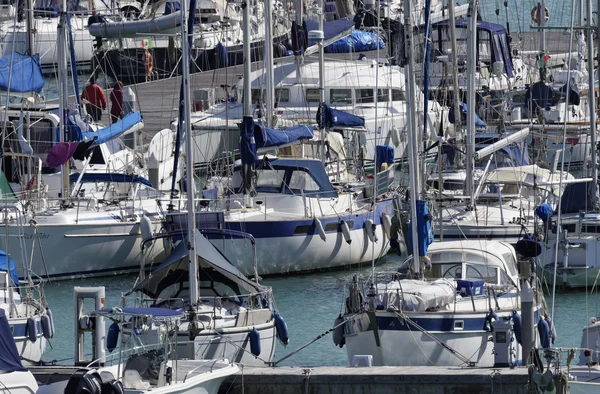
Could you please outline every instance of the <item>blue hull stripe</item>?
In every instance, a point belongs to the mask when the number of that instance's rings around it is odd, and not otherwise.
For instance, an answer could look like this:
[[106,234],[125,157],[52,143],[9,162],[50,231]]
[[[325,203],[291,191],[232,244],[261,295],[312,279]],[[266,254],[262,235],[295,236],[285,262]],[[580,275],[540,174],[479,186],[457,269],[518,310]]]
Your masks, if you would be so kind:
[[[461,318],[456,316],[445,318],[409,317],[410,319],[425,330],[435,332],[466,332],[481,331],[485,330],[485,314],[480,317]],[[417,327],[407,322],[402,322],[398,317],[392,316],[376,316],[378,331],[418,331]],[[463,321],[463,329],[459,330],[454,329],[454,323],[459,321]],[[539,318],[539,310],[535,310],[534,315],[534,321],[536,325]],[[373,331],[370,324],[365,327],[365,331]]]
[[[234,222],[226,221],[224,225],[228,230],[240,231],[248,233],[253,235],[255,239],[264,238],[295,237],[304,237],[308,235],[318,235],[318,231],[312,218],[306,219],[271,221],[246,221]],[[369,219],[373,220],[376,225],[381,225],[381,216],[384,211],[392,217],[393,211],[392,200],[386,200],[378,203],[375,213],[368,212],[352,215],[335,216],[319,219],[324,229],[329,223],[340,223],[342,219],[346,222],[353,222],[353,226],[350,230],[363,229],[365,222]],[[209,235],[208,239],[222,239],[223,235]],[[326,233],[332,233],[341,232],[340,226],[337,226],[335,230],[326,231]],[[306,226],[304,230],[300,233],[295,233],[296,228]]]

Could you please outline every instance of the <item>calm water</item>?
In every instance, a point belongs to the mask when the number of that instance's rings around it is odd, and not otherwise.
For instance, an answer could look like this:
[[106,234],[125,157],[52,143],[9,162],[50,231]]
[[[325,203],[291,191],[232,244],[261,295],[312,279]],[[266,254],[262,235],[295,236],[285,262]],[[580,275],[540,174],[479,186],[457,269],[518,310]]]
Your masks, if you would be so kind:
[[[274,360],[278,360],[312,340],[332,327],[334,320],[342,310],[345,285],[357,271],[367,274],[370,269],[368,265],[361,269],[355,268],[340,271],[272,278],[265,278],[264,284],[272,287],[278,309],[288,324],[290,335],[290,344],[285,348],[278,344]],[[120,293],[128,290],[136,277],[129,275],[112,277],[50,283],[45,286],[47,299],[53,313],[57,333],[44,357],[45,361],[70,359],[73,354],[73,317],[74,313],[73,286],[106,286],[106,307],[118,306],[120,302]],[[587,304],[584,291],[557,294],[555,308],[555,319],[558,336],[556,347],[576,347],[580,345],[581,329],[590,316],[597,316],[600,305],[600,295],[589,296]],[[281,365],[306,366],[347,365],[346,350],[335,347],[329,334],[284,361]],[[401,262],[398,257],[389,255],[386,262],[378,267],[391,269]],[[545,297],[551,306],[551,296]]]

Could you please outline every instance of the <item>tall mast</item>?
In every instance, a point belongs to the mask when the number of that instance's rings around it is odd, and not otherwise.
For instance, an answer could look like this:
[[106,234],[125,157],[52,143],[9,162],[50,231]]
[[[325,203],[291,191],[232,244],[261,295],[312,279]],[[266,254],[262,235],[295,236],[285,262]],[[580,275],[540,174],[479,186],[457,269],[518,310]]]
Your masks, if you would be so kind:
[[244,65],[243,70],[244,74],[243,83],[243,117],[252,116],[252,106],[250,82],[251,68],[251,55],[250,46],[245,43],[249,43],[250,37],[249,23],[250,17],[249,5],[250,0],[245,0],[242,5],[243,9],[243,22],[242,26],[243,32],[243,63]]
[[189,274],[189,288],[190,302],[193,309],[197,306],[199,297],[198,290],[198,272],[197,259],[195,250],[196,240],[195,233],[196,229],[194,196],[195,196],[193,146],[191,132],[191,119],[189,78],[190,72],[189,68],[190,52],[188,21],[188,7],[187,0],[182,0],[181,5],[182,16],[181,33],[182,63],[183,112],[184,116],[182,120],[185,132],[187,197],[187,209],[188,213],[187,222],[188,244]]
[[597,147],[596,112],[595,98],[594,63],[594,43],[592,23],[592,0],[588,0],[587,3],[587,47],[588,69],[588,79],[589,83],[588,92],[590,118],[591,148],[591,176],[593,180],[592,207],[596,210],[598,188]]
[[462,122],[462,118],[459,111],[460,97],[459,98],[460,89],[458,79],[457,44],[456,40],[455,9],[454,0],[448,0],[449,18],[449,25],[451,44],[451,60],[452,64],[453,102],[454,120],[455,118],[454,128],[458,131]]
[[405,52],[406,62],[405,66],[406,102],[408,114],[408,130],[409,165],[410,185],[409,189],[411,220],[412,249],[413,261],[413,272],[420,272],[420,260],[418,243],[417,220],[417,201],[419,197],[419,169],[417,153],[417,134],[415,116],[416,116],[415,93],[415,84],[413,70],[415,70],[413,56],[413,41],[412,12],[411,0],[404,0],[404,16],[405,20],[404,25],[406,39]]
[[272,31],[273,27],[272,14],[272,0],[265,0],[264,8],[265,32],[265,45],[264,49],[265,53],[264,65],[266,70],[266,123],[267,127],[273,127],[274,96],[275,96],[274,92],[273,53],[273,38]]
[[[301,29],[303,25],[303,7],[304,1],[297,0],[293,3],[295,3],[295,20],[297,29]],[[301,65],[302,59],[302,53],[297,53],[295,57],[296,65],[296,73],[297,83],[302,83]],[[303,33],[306,34],[306,32]],[[300,47],[300,42],[299,45]]]
[[[324,71],[324,6],[324,0],[319,1],[319,8],[316,10],[318,18],[318,27],[320,34],[318,41],[319,61],[319,99],[322,107],[325,102]],[[322,108],[321,113],[321,124],[320,135],[321,139],[320,154],[320,159],[324,164],[325,154],[325,134],[324,111]]]
[[[67,0],[60,0],[59,22],[57,28],[57,43],[58,79],[57,83],[58,87],[59,99],[60,127],[59,142],[65,142],[65,129],[67,121],[68,101],[68,83],[67,60],[66,42],[67,14]],[[69,195],[69,161],[61,166],[62,182],[62,199],[65,200]]]
[[471,0],[469,8],[468,22],[467,53],[467,110],[466,159],[466,194],[469,198],[469,204],[472,208],[475,203],[473,200],[474,195],[473,180],[475,129],[475,93],[476,85],[475,80],[476,64],[476,38],[477,22],[476,18],[477,8],[477,0]]

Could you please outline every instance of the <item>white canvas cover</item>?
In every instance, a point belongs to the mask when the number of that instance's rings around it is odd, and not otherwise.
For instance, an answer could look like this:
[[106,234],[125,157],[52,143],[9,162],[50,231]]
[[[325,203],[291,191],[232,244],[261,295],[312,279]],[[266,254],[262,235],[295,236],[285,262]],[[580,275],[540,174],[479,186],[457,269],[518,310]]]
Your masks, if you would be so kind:
[[385,309],[391,306],[395,306],[399,309],[406,311],[422,312],[434,309],[444,308],[455,300],[457,293],[455,281],[441,278],[431,282],[418,280],[405,279],[378,285],[378,292],[381,302]]

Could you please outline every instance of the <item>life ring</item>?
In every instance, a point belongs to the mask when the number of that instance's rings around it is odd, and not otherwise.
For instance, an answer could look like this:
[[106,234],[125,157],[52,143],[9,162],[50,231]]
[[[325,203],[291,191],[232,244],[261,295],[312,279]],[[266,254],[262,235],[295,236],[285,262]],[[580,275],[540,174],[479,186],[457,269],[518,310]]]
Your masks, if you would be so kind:
[[[535,23],[539,23],[539,18],[540,10],[541,6],[534,6],[531,11],[531,18]],[[550,16],[550,14],[549,9],[545,7],[544,9],[545,13],[545,21],[548,21]]]

